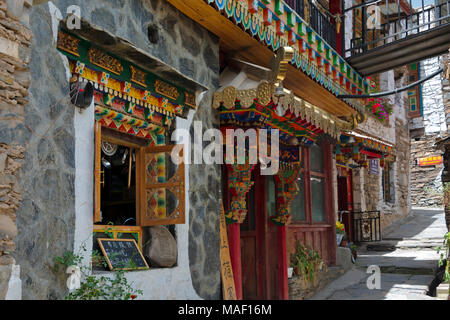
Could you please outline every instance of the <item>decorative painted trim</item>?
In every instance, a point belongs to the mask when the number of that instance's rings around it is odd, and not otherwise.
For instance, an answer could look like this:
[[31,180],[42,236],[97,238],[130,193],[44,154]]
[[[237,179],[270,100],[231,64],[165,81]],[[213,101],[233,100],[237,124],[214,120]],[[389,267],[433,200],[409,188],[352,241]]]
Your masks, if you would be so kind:
[[172,99],[177,100],[179,96],[179,93],[177,88],[165,82],[158,79],[155,82],[155,88],[156,92],[166,96]]
[[[183,117],[183,111],[186,105],[195,109],[195,95],[187,90],[172,84],[160,78],[151,72],[145,71],[127,61],[106,53],[95,47],[89,42],[63,30],[59,30],[58,44],[58,49],[67,56],[72,67],[71,71],[78,76],[98,85],[99,89],[122,99],[148,107],[155,105],[154,100],[161,100],[158,104],[162,108],[159,112],[171,118],[177,116]],[[194,98],[185,98],[193,96]]]
[[[278,104],[274,102],[275,85],[267,82],[261,82],[256,89],[238,90],[233,87],[226,87],[223,91],[214,93],[213,106],[216,109],[220,108],[221,115],[228,113],[233,113],[245,111],[248,109],[264,115],[264,123],[283,130],[291,135],[296,136],[300,133],[303,137],[305,130],[316,134],[323,132],[337,139],[344,130],[348,131],[356,126],[355,121],[349,122],[340,119],[307,102],[291,93],[286,95],[278,100]],[[365,120],[362,116],[359,120]],[[275,112],[278,108],[280,113]]]
[[276,195],[277,213],[275,216],[271,216],[270,219],[275,225],[280,226],[284,226],[289,224],[291,219],[291,208],[290,206],[292,201],[299,191],[297,180],[301,172],[301,168],[299,164],[291,167],[281,167],[277,175],[274,176],[276,187],[277,194]]
[[247,214],[247,206],[246,195],[254,183],[251,179],[251,171],[254,169],[255,165],[246,163],[244,164],[227,164],[228,173],[229,173],[228,183],[228,187],[230,191],[231,197],[230,206],[230,210],[226,212],[225,216],[227,224],[236,223],[241,223],[244,221]]
[[119,75],[122,73],[123,69],[121,62],[117,59],[111,56],[96,48],[93,47],[88,50],[88,55],[90,62],[98,66],[115,74]]
[[145,72],[137,68],[132,65],[130,65],[131,75],[131,80],[136,83],[144,87],[146,87],[145,78],[146,76]]
[[[119,81],[102,72],[94,70],[86,66],[82,67],[82,64],[78,61],[70,61],[69,63],[71,71],[76,78],[77,81],[81,81],[85,80],[90,81],[94,84],[94,90],[103,94],[105,94],[105,103],[111,105],[115,102],[128,105],[133,104],[150,113],[156,112],[161,115],[162,122],[173,119],[177,116],[182,116],[183,112],[184,106],[179,104],[174,103],[166,98],[158,95],[152,94],[151,92],[134,87],[131,83],[124,81]],[[81,72],[77,74],[76,71]]]
[[57,46],[59,49],[67,52],[79,57],[78,48],[80,40],[68,34],[61,31],[58,31],[58,35]]
[[[345,78],[348,82],[353,84],[363,91],[366,80],[361,81],[362,86],[360,86],[359,81],[354,82],[351,76],[351,68],[344,59],[337,54],[315,31],[311,29],[303,19],[291,10],[284,10],[290,7],[281,0],[268,3],[259,0],[258,12],[252,14],[249,10],[247,0],[204,0],[223,14],[234,23],[239,26],[259,41],[263,41],[268,47],[275,51],[281,46],[288,46],[290,41],[295,33],[298,43],[298,47],[293,45],[295,52],[291,64],[301,70],[335,95],[344,94],[350,94],[350,88],[343,87],[344,82],[338,80],[340,77]],[[331,64],[329,60],[330,53],[323,50],[319,52],[322,46],[328,47],[333,57],[333,65],[337,66],[337,59],[341,62],[340,71],[335,77],[331,77],[321,68],[325,64]],[[361,112],[365,112],[363,102],[355,99],[343,99],[348,105]],[[288,15],[289,11],[291,15],[295,15],[295,19],[290,18],[298,26],[288,27]],[[277,14],[275,9],[278,3],[278,8],[284,9]],[[277,23],[271,24],[269,16],[273,18]],[[302,52],[305,45],[306,47],[306,53]],[[317,60],[316,55],[322,56]],[[316,64],[319,59],[320,65]]]
[[194,95],[190,93],[186,92],[184,93],[185,97],[185,105],[190,106],[192,108],[196,108],[195,95]]
[[151,139],[155,145],[164,144],[164,128],[149,123],[145,121],[117,111],[104,106],[96,105],[95,106],[95,120],[100,122],[102,126],[139,137],[149,139]]

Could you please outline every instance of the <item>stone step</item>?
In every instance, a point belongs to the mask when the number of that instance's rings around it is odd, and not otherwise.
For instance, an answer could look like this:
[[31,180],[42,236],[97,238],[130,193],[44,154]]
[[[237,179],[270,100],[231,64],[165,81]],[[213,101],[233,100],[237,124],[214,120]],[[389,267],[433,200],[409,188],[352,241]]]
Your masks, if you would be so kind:
[[420,275],[434,275],[434,270],[429,268],[419,267],[409,267],[389,266],[380,266],[381,273],[384,274],[399,274]]
[[409,239],[407,240],[401,240],[397,241],[391,240],[385,240],[381,242],[373,243],[369,243],[365,245],[362,249],[368,251],[386,251],[384,252],[394,251],[398,249],[413,250],[411,249],[422,250],[436,250],[437,247],[442,245],[442,239],[436,240],[438,239],[417,240]]
[[449,294],[449,284],[447,283],[441,283],[436,289],[436,294],[438,299],[441,300],[448,300]]

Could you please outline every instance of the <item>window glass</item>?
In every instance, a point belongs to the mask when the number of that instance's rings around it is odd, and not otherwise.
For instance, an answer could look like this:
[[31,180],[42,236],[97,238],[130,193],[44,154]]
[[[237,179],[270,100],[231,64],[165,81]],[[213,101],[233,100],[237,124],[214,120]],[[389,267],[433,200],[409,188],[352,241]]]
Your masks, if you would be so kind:
[[311,171],[316,172],[321,172],[321,174],[324,170],[323,155],[323,151],[321,146],[316,144],[313,144],[310,148],[310,163]]
[[312,206],[312,222],[324,222],[325,220],[325,179],[320,177],[316,177],[312,176],[311,179],[311,184]]
[[304,183],[304,178],[303,173],[301,173],[297,181],[298,189],[299,187],[299,192],[292,201],[291,204],[291,216],[293,221],[304,221],[305,219],[305,204]]

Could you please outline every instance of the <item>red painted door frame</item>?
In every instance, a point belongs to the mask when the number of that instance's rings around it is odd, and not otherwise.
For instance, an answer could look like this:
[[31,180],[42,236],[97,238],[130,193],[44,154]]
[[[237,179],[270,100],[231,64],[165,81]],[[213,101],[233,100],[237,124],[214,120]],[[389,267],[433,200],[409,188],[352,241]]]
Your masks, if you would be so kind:
[[[260,299],[268,299],[275,293],[276,298],[281,299],[288,299],[288,284],[287,271],[288,265],[286,249],[286,227],[280,227],[270,224],[267,213],[266,181],[267,177],[259,175],[259,167],[255,167],[254,178],[255,198],[258,200],[252,204],[248,203],[247,210],[251,205],[255,205],[255,224],[258,242],[256,255],[258,288],[258,295]],[[231,261],[233,269],[237,300],[243,300],[242,271],[241,238],[240,224],[229,224],[227,228],[228,233]],[[276,271],[271,268],[269,257],[274,254],[271,250],[271,245],[269,237],[269,232],[276,233],[276,246],[278,250],[277,255],[277,266]],[[277,292],[272,292],[271,277],[271,272],[276,272],[277,284]],[[224,200],[228,209],[229,199],[228,191],[224,190]],[[227,178],[226,173],[222,176]]]

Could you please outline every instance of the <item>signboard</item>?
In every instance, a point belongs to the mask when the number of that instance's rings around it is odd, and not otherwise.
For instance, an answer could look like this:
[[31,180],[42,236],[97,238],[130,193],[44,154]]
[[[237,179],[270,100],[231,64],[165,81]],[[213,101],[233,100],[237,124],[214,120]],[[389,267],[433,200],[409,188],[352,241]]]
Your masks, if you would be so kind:
[[223,205],[221,203],[220,226],[220,254],[221,272],[223,295],[223,300],[236,300],[236,294],[234,281],[234,277],[231,262],[228,241],[225,216]]
[[378,159],[369,159],[369,174],[376,175],[378,175],[379,169]]
[[420,167],[425,166],[429,166],[438,165],[443,163],[443,157],[441,156],[429,156],[431,157],[419,158],[418,159],[418,164]]
[[149,269],[149,267],[138,247],[134,239],[115,239],[99,238],[97,240],[102,252],[106,259],[109,267],[111,271],[116,270],[142,270]]

